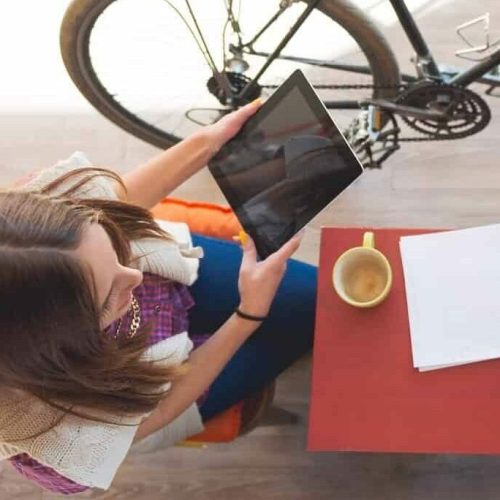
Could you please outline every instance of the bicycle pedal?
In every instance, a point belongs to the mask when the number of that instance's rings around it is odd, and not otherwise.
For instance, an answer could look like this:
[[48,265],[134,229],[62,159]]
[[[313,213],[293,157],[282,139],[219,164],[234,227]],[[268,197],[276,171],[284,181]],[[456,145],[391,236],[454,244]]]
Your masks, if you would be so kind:
[[[483,15],[460,25],[455,29],[458,35],[469,47],[455,51],[456,56],[467,60],[476,61],[480,61],[486,58],[490,55],[489,49],[491,49],[500,43],[500,38],[491,44],[490,37],[490,19],[489,12]],[[470,38],[472,35],[471,29],[477,26],[478,24],[482,24],[484,39],[484,43],[478,43]],[[484,54],[480,57],[470,57],[469,54]]]

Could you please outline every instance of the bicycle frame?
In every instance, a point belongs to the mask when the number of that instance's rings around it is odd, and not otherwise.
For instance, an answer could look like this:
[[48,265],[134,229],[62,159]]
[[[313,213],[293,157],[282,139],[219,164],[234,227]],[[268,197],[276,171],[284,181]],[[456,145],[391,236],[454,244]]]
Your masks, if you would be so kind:
[[[312,0],[282,40],[275,49],[269,56],[257,74],[242,90],[236,97],[239,101],[243,100],[272,62],[278,57],[282,50],[304,22],[313,10],[319,4],[321,0]],[[284,8],[280,6],[279,12],[274,16],[271,19],[257,34],[250,42],[243,45],[250,48],[255,42],[276,20],[286,7]],[[256,54],[253,50],[251,53]]]
[[[500,86],[500,79],[482,78],[485,74],[500,64],[500,48],[484,59],[463,72],[459,72],[448,78],[439,69],[411,13],[403,0],[389,0],[408,39],[417,54],[417,77],[406,74],[401,75],[402,81],[407,83],[416,82],[422,79],[438,81],[463,86],[467,86],[476,81],[488,84],[493,87]],[[266,57],[264,64],[253,79],[245,86],[239,94],[230,96],[234,103],[244,102],[247,95],[273,61],[279,59],[294,61],[322,67],[363,74],[371,74],[370,68],[366,66],[333,63],[330,61],[280,55],[282,50],[304,22],[315,7],[319,4],[320,0],[309,1],[305,10],[272,53],[257,52],[253,49],[253,45],[256,41],[276,20],[286,8],[282,7],[251,40],[240,47],[245,53]],[[325,107],[332,109],[355,109],[360,107],[360,103],[356,101],[325,101]]]
[[[439,70],[431,53],[410,12],[403,0],[389,0],[405,32],[417,55],[417,69],[420,69],[421,77],[434,80],[443,81],[443,75]],[[463,86],[467,86],[476,81],[485,74],[500,64],[500,49],[499,48],[484,60],[477,63],[467,70],[459,73],[447,81],[447,83]],[[495,86],[495,81],[490,83]],[[500,86],[500,80],[497,85]]]

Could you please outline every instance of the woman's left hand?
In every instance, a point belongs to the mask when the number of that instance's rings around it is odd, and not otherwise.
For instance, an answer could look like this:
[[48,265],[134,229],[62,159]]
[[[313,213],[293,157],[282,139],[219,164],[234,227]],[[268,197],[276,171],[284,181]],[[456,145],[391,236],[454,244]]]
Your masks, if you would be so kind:
[[221,147],[237,133],[250,116],[252,116],[260,107],[263,101],[259,98],[250,103],[226,115],[214,124],[209,125],[204,128],[204,134],[208,138],[213,154],[217,153]]

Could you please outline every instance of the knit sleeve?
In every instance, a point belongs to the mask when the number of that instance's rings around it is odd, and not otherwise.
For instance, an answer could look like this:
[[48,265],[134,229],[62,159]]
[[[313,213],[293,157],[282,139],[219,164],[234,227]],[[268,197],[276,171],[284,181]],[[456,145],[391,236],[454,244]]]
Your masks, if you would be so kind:
[[[24,191],[37,191],[43,188],[61,176],[71,171],[86,167],[90,167],[94,166],[83,152],[75,152],[68,158],[60,161],[54,165],[43,169],[26,178],[22,184],[17,183],[16,189]],[[75,189],[74,195],[81,198],[118,199],[115,189],[115,181],[105,176],[96,176],[91,178],[81,186]],[[77,174],[50,192],[56,195],[63,193],[75,185],[89,174],[83,172],[81,175]]]
[[[63,476],[50,467],[43,465],[32,458],[26,453],[21,453],[10,458],[9,460],[17,472],[47,490],[65,495],[80,493],[90,488]],[[74,169],[91,166],[90,162],[83,153],[76,152],[67,159],[60,161],[55,165],[51,167],[37,171],[17,182],[15,188],[23,190],[36,190],[41,188],[53,180],[67,172]],[[112,186],[107,182],[103,183],[102,180],[96,178],[90,181],[85,190],[88,196],[94,195],[102,197],[112,197],[113,193]]]
[[43,488],[52,492],[59,493],[65,495],[80,493],[90,488],[68,479],[51,468],[43,465],[33,459],[27,453],[23,453],[12,457],[9,460],[15,469],[26,478],[34,482]]

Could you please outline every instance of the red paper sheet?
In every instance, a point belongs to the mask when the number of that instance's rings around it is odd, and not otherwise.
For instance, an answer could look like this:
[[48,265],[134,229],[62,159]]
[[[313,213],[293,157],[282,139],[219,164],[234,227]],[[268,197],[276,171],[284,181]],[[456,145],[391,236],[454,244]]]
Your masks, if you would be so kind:
[[432,232],[428,230],[394,230],[374,229],[376,245],[389,259],[394,273],[393,287],[390,295],[384,303],[374,309],[361,309],[350,306],[341,301],[332,287],[331,274],[335,260],[346,249],[361,245],[364,229],[322,228],[318,293],[308,445],[309,451],[352,451],[462,453],[500,453],[500,359],[423,373],[413,367],[407,309],[399,242],[400,236]]

